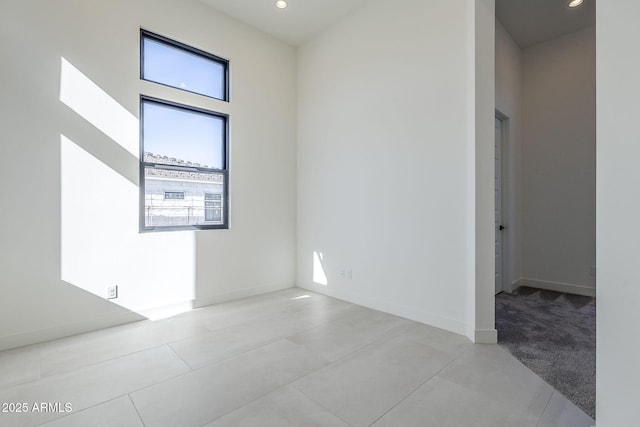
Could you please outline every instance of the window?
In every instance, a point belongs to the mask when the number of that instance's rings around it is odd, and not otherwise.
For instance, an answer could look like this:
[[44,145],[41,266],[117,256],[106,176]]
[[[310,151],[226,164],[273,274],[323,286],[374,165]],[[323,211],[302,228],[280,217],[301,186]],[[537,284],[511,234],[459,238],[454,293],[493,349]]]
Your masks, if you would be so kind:
[[208,53],[141,29],[141,78],[145,80],[192,92],[221,100],[228,101],[228,61]]
[[216,194],[206,193],[205,196],[205,221],[222,221],[222,201],[221,194]]
[[[140,99],[140,231],[155,231],[185,229],[228,229],[228,115],[200,107],[219,102],[202,97],[197,106],[186,105],[142,95]],[[174,88],[168,92],[183,90],[229,102],[228,76],[229,62],[222,58],[142,29],[140,35],[140,79]]]
[[169,199],[172,200],[184,200],[185,193],[183,192],[165,192],[165,200]]
[[227,116],[220,113],[142,96],[141,101],[141,227],[143,231],[182,229],[228,228],[228,165]]

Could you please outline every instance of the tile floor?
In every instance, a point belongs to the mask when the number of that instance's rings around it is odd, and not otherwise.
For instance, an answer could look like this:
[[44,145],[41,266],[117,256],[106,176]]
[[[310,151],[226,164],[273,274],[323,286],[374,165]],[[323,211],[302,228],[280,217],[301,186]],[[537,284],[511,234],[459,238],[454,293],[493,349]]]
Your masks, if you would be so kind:
[[[196,310],[169,319],[134,323],[0,353],[0,404],[27,403],[27,413],[0,412],[0,426],[169,426],[173,427],[202,426],[414,426],[461,427],[536,426],[589,427],[596,423],[497,345],[472,345],[466,338],[414,322],[295,288]],[[72,405],[72,412],[33,409],[33,404],[42,402]]]

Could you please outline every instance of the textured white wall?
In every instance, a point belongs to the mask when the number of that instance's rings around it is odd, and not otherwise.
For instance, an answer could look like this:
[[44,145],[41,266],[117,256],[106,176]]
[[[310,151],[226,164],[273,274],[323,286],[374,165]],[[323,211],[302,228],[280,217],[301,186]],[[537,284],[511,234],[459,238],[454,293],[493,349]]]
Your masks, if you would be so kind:
[[640,324],[640,287],[638,279],[638,269],[640,249],[640,223],[637,216],[640,206],[640,128],[638,124],[640,116],[640,82],[637,71],[640,67],[640,52],[637,47],[640,34],[637,18],[640,14],[640,3],[635,0],[610,0],[597,3],[597,239],[597,311],[597,423],[598,427],[637,425],[637,404],[640,400],[640,370],[636,369],[640,354],[640,340],[637,329]]
[[[374,0],[299,49],[298,102],[298,285],[464,334],[475,327],[475,313],[466,302],[475,286],[475,166],[475,118],[475,2],[403,0],[399,3]],[[324,269],[327,284],[314,283],[314,266]]]
[[496,20],[495,82],[496,86],[496,109],[507,117],[506,126],[507,135],[505,151],[508,158],[504,160],[503,174],[504,185],[503,194],[506,201],[503,212],[503,221],[507,227],[506,232],[505,246],[503,250],[505,257],[505,283],[511,285],[521,279],[521,245],[522,241],[521,232],[521,191],[520,187],[522,131],[522,59],[521,50],[501,24]]
[[[119,303],[132,310],[193,301],[195,306],[291,286],[295,283],[295,188],[296,50],[194,0],[30,1],[6,0],[0,4],[0,53],[4,60],[0,71],[1,163],[0,188],[7,197],[0,211],[0,290],[0,349],[137,319],[137,315],[102,299],[109,284],[119,284]],[[138,207],[137,118],[140,93],[230,114],[231,230],[215,231],[138,234]],[[139,29],[143,27],[231,60],[231,104],[139,81]],[[62,58],[87,78],[78,90],[71,90],[79,79]],[[61,73],[70,78],[65,84],[65,105],[60,101]]]
[[533,280],[535,285],[584,294],[595,294],[595,277],[591,275],[591,266],[595,265],[595,153],[596,117],[595,28],[591,27],[523,50],[523,115],[524,121],[522,159],[522,275],[525,280]]

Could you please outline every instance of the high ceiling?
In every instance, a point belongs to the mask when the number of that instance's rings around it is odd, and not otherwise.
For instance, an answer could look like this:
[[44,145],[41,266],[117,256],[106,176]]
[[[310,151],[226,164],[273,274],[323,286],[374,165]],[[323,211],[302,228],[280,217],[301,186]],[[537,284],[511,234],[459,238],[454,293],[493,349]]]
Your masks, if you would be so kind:
[[[370,0],[287,0],[289,5],[286,9],[275,8],[275,0],[200,0],[207,5],[293,45],[302,44],[352,11]],[[595,0],[585,0],[583,5],[574,9],[567,8],[568,0],[496,0],[496,16],[513,38],[522,48],[584,28],[595,24]]]
[[300,45],[338,20],[369,0],[287,0],[289,6],[285,9],[279,9],[275,7],[275,0],[199,0],[237,19],[276,37],[292,45]]
[[518,45],[523,48],[594,25],[596,20],[595,0],[585,0],[581,7],[570,9],[567,5],[570,0],[496,0],[496,16]]

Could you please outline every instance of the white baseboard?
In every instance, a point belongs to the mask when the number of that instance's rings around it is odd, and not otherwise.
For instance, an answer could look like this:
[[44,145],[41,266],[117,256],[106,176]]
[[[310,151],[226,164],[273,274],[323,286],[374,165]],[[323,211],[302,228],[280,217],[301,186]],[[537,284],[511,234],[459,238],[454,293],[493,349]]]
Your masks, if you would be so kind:
[[522,279],[518,279],[510,284],[508,284],[508,289],[504,290],[509,293],[513,293],[518,287],[523,286],[522,281]]
[[103,329],[137,321],[146,320],[146,316],[162,318],[167,316],[163,315],[168,311],[182,312],[194,307],[201,307],[209,305],[262,294],[290,288],[294,286],[278,284],[279,285],[267,285],[244,289],[239,291],[198,298],[197,305],[191,301],[175,304],[170,306],[141,310],[140,313],[130,312],[107,318],[97,318],[77,323],[54,326],[49,328],[24,332],[8,336],[0,337],[0,351],[31,345],[66,337]]
[[297,284],[298,287],[345,301],[383,312],[415,321],[471,338],[467,336],[465,324],[457,320],[445,317],[392,302],[386,300],[382,300],[342,290],[337,290],[313,283],[311,284]]
[[474,335],[473,342],[477,344],[497,344],[498,333],[496,329],[489,329],[487,330],[476,330]]
[[350,292],[340,291],[316,284],[298,284],[298,287],[343,300],[348,302],[408,319],[464,336],[473,342],[479,344],[493,344],[497,343],[497,329],[488,329],[468,330],[467,325],[459,321],[401,305],[392,302],[375,299]]
[[521,286],[526,286],[541,289],[572,294],[592,297],[596,296],[596,288],[580,285],[570,284],[525,278],[521,278],[512,284],[511,292]]
[[141,310],[137,310],[138,313],[143,316],[152,321],[168,318],[192,310],[194,305],[193,300],[188,300],[190,301],[181,302],[168,305],[160,307],[156,307],[148,309]]
[[133,312],[129,312],[120,315],[107,318],[95,318],[88,321],[77,323],[54,326],[49,328],[31,331],[23,332],[17,334],[6,336],[0,338],[0,351],[44,342],[79,334],[120,325],[137,321],[144,320],[142,316]]
[[287,284],[271,284],[269,285],[265,285],[253,287],[231,292],[198,297],[194,305],[194,308],[204,307],[210,305],[222,303],[239,299],[245,298],[295,287],[295,285]]

